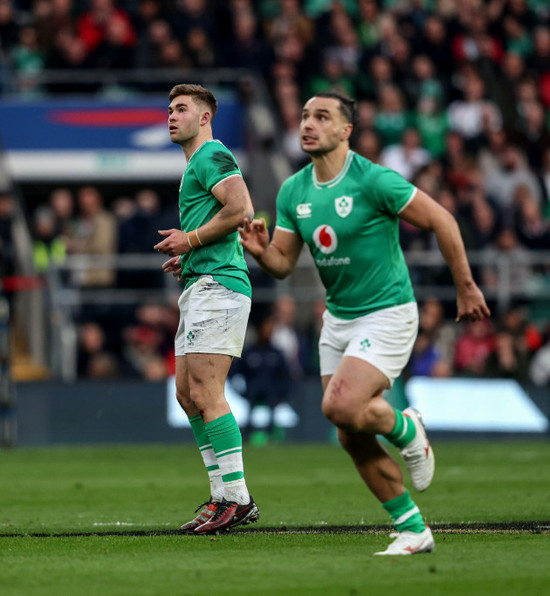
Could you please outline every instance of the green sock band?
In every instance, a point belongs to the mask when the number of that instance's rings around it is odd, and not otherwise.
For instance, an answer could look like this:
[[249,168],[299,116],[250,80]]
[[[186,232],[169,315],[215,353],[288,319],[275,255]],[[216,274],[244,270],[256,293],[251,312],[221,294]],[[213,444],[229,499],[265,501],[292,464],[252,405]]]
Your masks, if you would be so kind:
[[201,415],[198,414],[194,416],[189,418],[189,420],[195,439],[200,449],[210,445],[210,440],[207,432],[205,426],[204,422]]
[[405,493],[382,504],[384,508],[390,515],[393,525],[400,532],[405,531],[410,531],[418,533],[422,532],[426,529],[426,525],[418,508],[411,498],[408,489]]
[[[242,468],[242,435],[237,423],[231,412],[204,425],[211,442],[215,454],[222,471],[222,478],[224,482],[228,482],[244,478],[244,472]],[[221,466],[220,457],[227,461],[232,460],[234,464],[225,469],[225,465]],[[228,457],[233,455],[238,459]]]
[[416,434],[416,427],[410,418],[404,416],[402,412],[394,408],[395,416],[395,424],[393,430],[384,436],[389,442],[400,449],[401,449],[410,443],[414,438]]

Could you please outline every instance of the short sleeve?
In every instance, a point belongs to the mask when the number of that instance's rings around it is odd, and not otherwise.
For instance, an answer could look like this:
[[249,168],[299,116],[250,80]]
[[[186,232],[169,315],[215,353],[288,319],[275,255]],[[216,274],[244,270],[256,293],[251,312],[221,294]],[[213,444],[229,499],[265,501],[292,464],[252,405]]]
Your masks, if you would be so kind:
[[373,193],[381,209],[395,215],[399,214],[413,198],[417,188],[396,172],[387,168],[381,168],[376,178]]
[[291,194],[289,191],[288,179],[282,185],[276,199],[276,210],[277,214],[276,227],[277,227],[296,233],[298,233],[295,220],[292,215],[291,202]]
[[235,174],[242,175],[239,167],[233,155],[225,146],[220,143],[211,143],[213,144],[197,155],[198,160],[193,164],[198,179],[206,190],[210,191],[217,184],[226,178]]

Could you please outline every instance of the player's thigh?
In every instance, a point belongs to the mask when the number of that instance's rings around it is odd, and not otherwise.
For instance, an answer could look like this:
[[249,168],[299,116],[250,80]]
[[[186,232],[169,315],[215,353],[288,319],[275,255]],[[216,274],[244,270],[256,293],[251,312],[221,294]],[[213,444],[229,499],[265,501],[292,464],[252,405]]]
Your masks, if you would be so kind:
[[187,361],[188,381],[191,395],[196,394],[198,392],[215,395],[222,394],[223,396],[225,383],[233,357],[223,354],[191,353],[187,355]]
[[191,402],[187,367],[187,356],[176,356],[175,361],[176,392],[176,395],[179,403],[188,415],[192,415],[192,410],[194,406],[192,400]]
[[364,408],[373,397],[382,395],[383,391],[389,387],[389,381],[385,374],[373,365],[366,361],[352,356],[344,356],[335,372],[331,375],[324,378],[323,411],[329,415],[334,415],[339,412],[351,416]]

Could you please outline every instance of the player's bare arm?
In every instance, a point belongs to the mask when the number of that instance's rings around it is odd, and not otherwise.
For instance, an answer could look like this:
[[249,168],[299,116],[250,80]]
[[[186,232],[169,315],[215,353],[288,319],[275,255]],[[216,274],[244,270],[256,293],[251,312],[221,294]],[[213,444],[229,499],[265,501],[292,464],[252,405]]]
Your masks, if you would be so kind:
[[245,219],[252,219],[254,216],[254,211],[251,199],[246,184],[241,176],[235,175],[227,178],[214,187],[212,193],[223,206],[221,210],[208,222],[199,228],[200,239],[203,243],[207,243],[236,231],[244,223]]
[[400,217],[409,223],[419,228],[429,230],[435,233],[440,250],[451,271],[457,291],[457,322],[463,319],[474,320],[479,320],[490,316],[490,311],[480,290],[474,281],[467,259],[466,253],[457,222],[451,214],[423,191],[417,190],[413,199],[401,213]]
[[[196,230],[188,230],[182,231],[177,229],[157,230],[161,236],[165,236],[164,240],[155,245],[154,249],[170,256],[175,256],[187,253],[191,250],[234,232],[242,225],[246,217],[253,218],[253,208],[251,199],[244,181],[240,176],[232,176],[220,182],[211,192],[224,207],[208,222]],[[192,238],[189,237],[189,232],[193,232]]]
[[264,219],[249,220],[247,219],[239,230],[243,247],[255,258],[264,271],[278,279],[283,279],[293,272],[300,254],[304,241],[295,233],[277,228],[275,230],[271,242],[269,242],[269,233],[266,228]]

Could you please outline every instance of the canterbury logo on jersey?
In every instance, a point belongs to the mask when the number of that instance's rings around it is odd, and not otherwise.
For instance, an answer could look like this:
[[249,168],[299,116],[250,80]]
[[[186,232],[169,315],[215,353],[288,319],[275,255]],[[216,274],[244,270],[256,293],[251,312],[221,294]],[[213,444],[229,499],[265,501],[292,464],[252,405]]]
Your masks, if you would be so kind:
[[311,207],[311,203],[301,203],[303,204],[298,204],[296,208],[297,216],[298,218],[302,218],[311,217],[312,213]]

